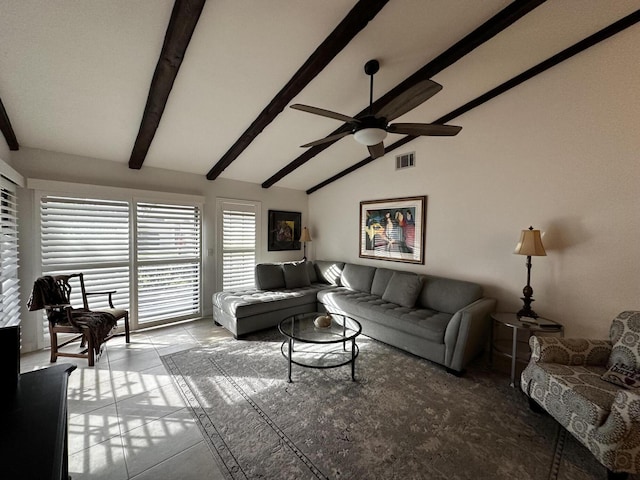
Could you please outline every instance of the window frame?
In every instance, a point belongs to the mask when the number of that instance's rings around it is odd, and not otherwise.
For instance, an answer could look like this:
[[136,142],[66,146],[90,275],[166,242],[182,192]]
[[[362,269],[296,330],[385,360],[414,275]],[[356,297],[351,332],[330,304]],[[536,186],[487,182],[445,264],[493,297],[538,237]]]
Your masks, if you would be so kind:
[[[34,190],[33,212],[34,218],[34,233],[36,240],[33,244],[32,254],[35,261],[35,277],[42,276],[41,234],[40,204],[43,196],[82,197],[99,200],[118,201],[127,201],[129,205],[130,224],[129,245],[129,287],[130,323],[133,330],[152,327],[164,324],[172,323],[191,318],[199,318],[204,315],[203,291],[205,270],[203,249],[204,231],[204,196],[180,194],[115,187],[111,187],[36,179],[27,179],[27,188]],[[199,314],[150,322],[139,324],[137,313],[138,292],[137,288],[138,270],[136,233],[137,229],[136,211],[138,202],[197,206],[200,210],[200,251],[199,266],[200,270],[199,281]],[[44,328],[38,342],[38,348],[45,346],[46,338]]]
[[216,269],[216,287],[215,291],[223,291],[223,257],[224,253],[223,236],[223,226],[225,205],[238,205],[242,208],[248,208],[253,210],[255,214],[255,264],[262,262],[262,202],[258,201],[218,197],[216,200],[216,264],[219,266]]

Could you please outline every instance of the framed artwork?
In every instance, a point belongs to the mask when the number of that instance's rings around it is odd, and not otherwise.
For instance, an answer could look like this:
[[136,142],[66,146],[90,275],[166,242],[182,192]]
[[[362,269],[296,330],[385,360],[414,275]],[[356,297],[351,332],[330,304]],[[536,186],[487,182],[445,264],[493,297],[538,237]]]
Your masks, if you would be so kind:
[[293,212],[269,210],[268,219],[268,251],[296,250],[300,250],[301,246],[299,240],[301,233],[301,212]]
[[411,197],[360,202],[360,248],[359,257],[410,263],[424,264],[424,250],[426,227],[426,196]]

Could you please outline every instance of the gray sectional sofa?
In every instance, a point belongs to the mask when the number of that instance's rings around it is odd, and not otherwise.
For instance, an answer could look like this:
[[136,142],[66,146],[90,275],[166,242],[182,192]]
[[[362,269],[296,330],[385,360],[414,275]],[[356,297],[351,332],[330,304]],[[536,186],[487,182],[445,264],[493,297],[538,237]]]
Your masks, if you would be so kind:
[[236,337],[276,325],[288,315],[317,311],[326,311],[346,314],[361,322],[363,334],[411,353],[443,365],[455,373],[462,372],[466,365],[484,349],[490,329],[490,313],[495,310],[495,300],[483,297],[481,286],[474,283],[377,267],[330,261],[318,261],[276,264],[261,264],[256,266],[256,290],[232,292],[218,292],[213,295],[214,321],[227,329]]

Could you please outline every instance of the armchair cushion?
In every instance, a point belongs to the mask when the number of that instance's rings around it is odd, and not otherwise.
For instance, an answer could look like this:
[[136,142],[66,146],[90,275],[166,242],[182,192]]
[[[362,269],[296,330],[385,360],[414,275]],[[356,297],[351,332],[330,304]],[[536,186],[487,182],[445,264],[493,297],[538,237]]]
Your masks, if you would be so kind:
[[610,367],[615,364],[622,364],[634,370],[640,370],[640,312],[636,311],[624,311],[617,316],[612,322],[610,330],[610,338],[613,348],[607,365]]
[[605,340],[579,339],[575,339],[556,337],[532,336],[529,341],[532,353],[531,357],[531,361],[537,363],[552,363],[564,365],[582,365],[605,366],[611,353],[611,343]]
[[569,428],[576,417],[581,422],[595,426],[601,425],[607,417],[616,394],[619,388],[601,379],[601,375],[607,370],[603,367],[591,366],[564,365],[553,363],[542,363],[531,369],[522,377],[530,381],[531,389],[530,396],[534,399],[565,427]]

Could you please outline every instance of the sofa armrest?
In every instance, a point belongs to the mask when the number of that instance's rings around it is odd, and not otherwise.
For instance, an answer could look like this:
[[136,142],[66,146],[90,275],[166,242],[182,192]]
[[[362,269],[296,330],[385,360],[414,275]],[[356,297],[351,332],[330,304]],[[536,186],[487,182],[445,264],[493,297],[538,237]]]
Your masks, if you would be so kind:
[[605,366],[610,355],[612,347],[611,343],[606,340],[601,340],[570,338],[553,337],[547,336],[532,336],[529,341],[532,353],[530,363],[552,363],[566,365],[582,365]]
[[445,331],[445,366],[456,371],[462,371],[466,365],[483,351],[486,345],[490,329],[490,314],[495,311],[496,300],[492,298],[482,298],[463,308],[454,314]]

